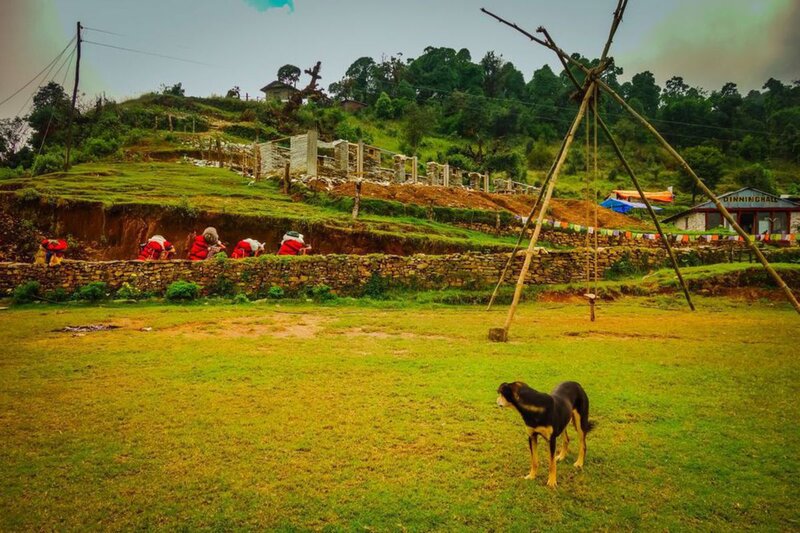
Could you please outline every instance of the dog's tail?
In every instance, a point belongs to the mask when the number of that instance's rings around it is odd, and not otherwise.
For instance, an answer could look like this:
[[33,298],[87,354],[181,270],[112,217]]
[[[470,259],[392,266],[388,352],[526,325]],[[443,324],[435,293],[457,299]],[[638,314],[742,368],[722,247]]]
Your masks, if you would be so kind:
[[593,421],[588,421],[587,419],[585,433],[588,433],[592,431],[597,425],[597,423]]

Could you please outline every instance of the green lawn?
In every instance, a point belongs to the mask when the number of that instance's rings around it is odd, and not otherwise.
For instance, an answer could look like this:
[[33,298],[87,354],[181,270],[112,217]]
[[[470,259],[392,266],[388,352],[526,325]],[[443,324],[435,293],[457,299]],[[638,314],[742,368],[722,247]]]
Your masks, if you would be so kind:
[[[309,304],[71,307],[34,306],[1,312],[4,347],[0,356],[0,530],[173,529],[365,529],[370,531],[443,529],[490,530],[796,530],[800,524],[798,403],[797,317],[787,305],[702,299],[699,313],[661,305],[659,299],[628,299],[598,306],[599,321],[590,323],[583,305],[526,304],[521,307],[508,344],[487,343],[487,328],[501,323],[505,308],[423,306],[388,302],[314,306]],[[560,466],[557,490],[545,488],[543,470],[534,482],[521,479],[529,468],[525,432],[517,413],[494,407],[498,384],[519,379],[547,391],[564,379],[580,380],[591,398],[591,417],[599,426],[589,435],[586,468],[580,473],[573,468],[574,453]],[[122,328],[74,337],[54,329],[96,322],[114,323]]]

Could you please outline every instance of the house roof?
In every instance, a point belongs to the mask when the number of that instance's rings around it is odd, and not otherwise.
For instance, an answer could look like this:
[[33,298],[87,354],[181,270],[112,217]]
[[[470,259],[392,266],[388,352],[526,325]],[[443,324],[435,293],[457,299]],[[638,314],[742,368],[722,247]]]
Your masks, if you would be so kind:
[[[669,191],[663,191],[659,192],[644,192],[644,196],[649,200],[657,201],[667,203],[671,203],[674,199],[673,193]],[[636,190],[613,190],[612,192],[619,197],[628,198],[634,198],[641,199],[641,195]]]
[[[735,209],[774,208],[795,210],[800,211],[800,204],[780,197],[775,195],[749,186],[717,196],[726,209]],[[712,201],[706,201],[680,213],[671,216],[664,219],[663,222],[671,222],[693,212],[702,210],[715,209],[716,207]]]
[[287,89],[291,91],[299,91],[294,87],[278,80],[275,80],[259,90],[266,93],[269,90],[274,90]]

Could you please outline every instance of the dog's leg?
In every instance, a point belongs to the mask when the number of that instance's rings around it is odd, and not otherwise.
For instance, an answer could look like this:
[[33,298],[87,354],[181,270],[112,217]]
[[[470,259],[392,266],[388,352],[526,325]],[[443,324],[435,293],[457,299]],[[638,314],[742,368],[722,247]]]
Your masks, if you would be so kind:
[[562,443],[562,446],[557,457],[556,456],[556,461],[561,461],[566,457],[568,453],[569,443],[570,441],[567,432],[566,427],[563,434],[564,436]]
[[531,452],[531,464],[530,471],[525,477],[525,479],[534,479],[537,473],[539,464],[538,461],[538,434],[534,433],[528,437],[528,439],[530,454]]
[[547,486],[551,488],[555,488],[557,484],[557,462],[555,458],[556,444],[556,436],[552,435],[549,441],[550,446],[549,447],[550,454],[549,455],[549,474],[547,484]]
[[578,457],[574,465],[577,468],[583,468],[586,452],[586,435],[581,426],[581,417],[577,410],[573,410],[573,424],[578,434],[579,442],[579,452]]

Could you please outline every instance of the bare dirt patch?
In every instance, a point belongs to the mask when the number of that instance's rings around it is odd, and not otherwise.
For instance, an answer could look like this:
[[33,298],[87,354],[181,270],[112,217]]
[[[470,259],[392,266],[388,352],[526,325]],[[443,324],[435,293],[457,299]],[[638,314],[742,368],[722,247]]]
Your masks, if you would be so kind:
[[427,340],[432,339],[445,340],[449,337],[439,335],[429,334],[420,334],[403,331],[370,330],[359,327],[354,327],[338,331],[342,335],[367,337],[379,339],[425,339]]
[[[362,196],[424,206],[434,206],[495,211],[499,210],[506,211],[522,216],[527,216],[536,199],[535,195],[516,195],[496,194],[457,188],[436,187],[420,185],[381,185],[364,181],[362,188]],[[584,225],[594,225],[594,205],[584,200],[553,199],[548,210],[549,216],[561,220]],[[598,207],[598,226],[606,228],[637,228],[646,229],[651,226],[643,222],[623,215],[602,207]],[[354,193],[354,183],[344,183],[333,188],[333,194],[352,197]]]
[[266,336],[281,338],[314,338],[321,332],[328,318],[309,314],[275,314],[257,318],[239,319],[220,322],[191,322],[161,329],[172,333],[190,334],[197,337],[207,338],[211,337],[236,339],[237,338],[256,338]]

